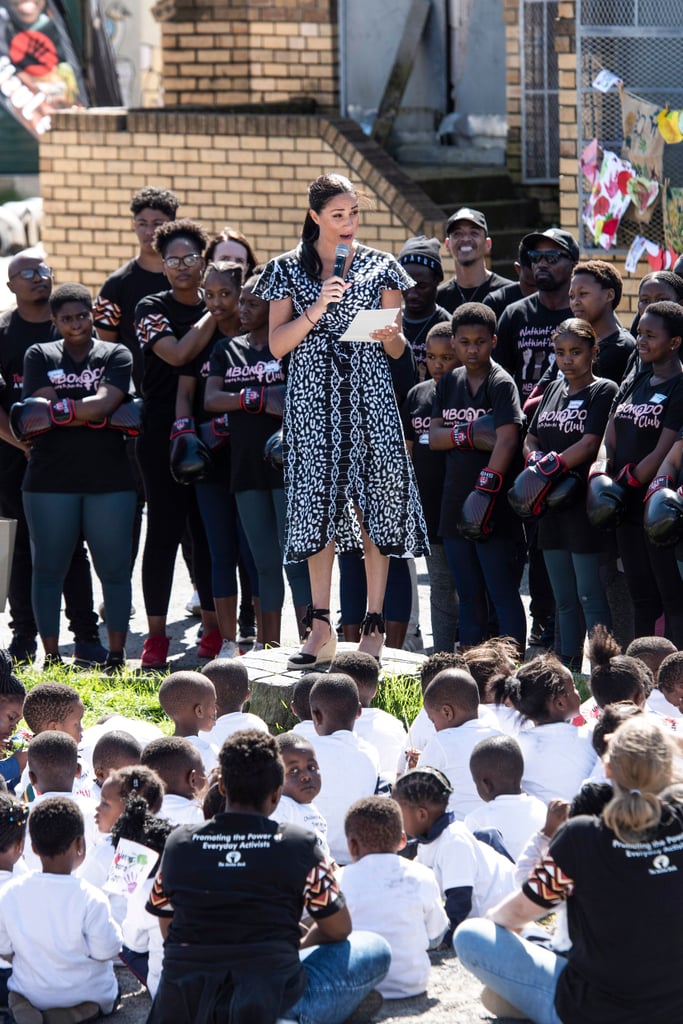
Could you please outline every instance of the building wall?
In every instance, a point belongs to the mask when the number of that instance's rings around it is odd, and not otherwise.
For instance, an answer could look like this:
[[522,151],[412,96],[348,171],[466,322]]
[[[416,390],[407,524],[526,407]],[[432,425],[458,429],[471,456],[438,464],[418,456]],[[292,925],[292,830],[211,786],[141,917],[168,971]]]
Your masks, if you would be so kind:
[[205,113],[149,109],[135,112],[106,111],[57,114],[54,129],[41,145],[41,181],[46,213],[43,240],[58,281],[80,281],[96,292],[107,275],[136,253],[129,206],[131,195],[146,183],[173,189],[182,200],[181,215],[199,220],[211,234],[229,223],[249,236],[260,261],[296,245],[307,206],[307,183],[326,170],[342,171],[363,187],[372,200],[372,208],[362,213],[361,241],[397,253],[408,236],[420,233],[442,235],[444,218],[439,208],[352,122],[340,119],[298,115]]

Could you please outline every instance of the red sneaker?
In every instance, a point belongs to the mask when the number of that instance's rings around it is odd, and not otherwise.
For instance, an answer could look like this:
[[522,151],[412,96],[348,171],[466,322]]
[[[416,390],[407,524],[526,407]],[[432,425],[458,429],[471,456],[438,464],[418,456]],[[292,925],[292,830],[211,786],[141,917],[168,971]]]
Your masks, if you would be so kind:
[[149,635],[144,644],[141,659],[141,667],[146,669],[157,670],[161,670],[167,668],[167,659],[170,642],[169,638],[162,634]]
[[203,635],[197,649],[197,655],[199,658],[212,660],[218,657],[223,643],[223,638],[218,628],[216,628]]

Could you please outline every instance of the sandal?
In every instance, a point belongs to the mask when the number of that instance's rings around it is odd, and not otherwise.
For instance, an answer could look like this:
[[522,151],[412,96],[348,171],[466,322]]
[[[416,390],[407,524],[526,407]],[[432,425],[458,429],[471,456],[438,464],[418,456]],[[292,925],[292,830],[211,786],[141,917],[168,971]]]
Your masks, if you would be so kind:
[[[379,663],[384,641],[385,623],[382,613],[371,613],[367,612],[361,624],[361,639],[358,646],[358,650],[372,655]],[[371,642],[366,642],[367,637],[369,641],[374,640],[380,641],[376,645],[377,649],[368,649],[373,646]]]
[[302,624],[308,628],[312,627],[313,620],[317,619],[326,623],[330,629],[330,637],[321,645],[316,654],[300,651],[290,657],[287,663],[287,670],[311,669],[331,662],[336,654],[337,644],[336,632],[332,628],[329,617],[330,609],[317,609],[309,605]]

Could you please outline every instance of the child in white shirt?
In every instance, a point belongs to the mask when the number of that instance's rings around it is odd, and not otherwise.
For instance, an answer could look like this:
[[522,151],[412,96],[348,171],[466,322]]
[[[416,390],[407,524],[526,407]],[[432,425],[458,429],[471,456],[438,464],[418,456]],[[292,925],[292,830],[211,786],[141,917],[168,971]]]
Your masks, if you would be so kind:
[[[419,755],[436,731],[423,705],[408,728],[408,732],[404,748],[399,757],[397,768],[398,775],[411,768],[416,767]],[[447,668],[457,668],[466,669],[466,663],[463,655],[458,652],[443,652],[439,651],[428,657],[420,666],[420,685],[423,698],[428,687],[435,677],[443,670]]]
[[405,728],[394,716],[379,708],[372,708],[371,704],[377,693],[379,681],[379,666],[377,660],[369,654],[360,651],[338,652],[329,671],[345,673],[357,683],[361,708],[361,713],[354,726],[355,733],[376,748],[379,756],[381,776],[391,782],[395,780],[399,758],[406,745],[407,735]]
[[247,669],[239,658],[233,659],[216,659],[205,665],[202,673],[214,684],[216,704],[216,720],[208,739],[217,753],[226,739],[235,732],[247,729],[254,729],[268,733],[268,726],[259,716],[243,711],[243,705],[251,697]]
[[477,743],[492,736],[500,735],[500,731],[479,717],[479,692],[475,681],[469,673],[460,669],[446,669],[439,673],[429,685],[424,696],[425,709],[437,732],[421,752],[417,767],[427,766],[441,770],[448,779],[452,788],[449,805],[457,820],[463,821],[467,814],[481,806],[482,801],[477,791],[469,769],[470,756]]
[[32,809],[29,819],[30,838],[42,864],[42,871],[29,873],[10,882],[0,891],[0,955],[13,954],[12,973],[8,983],[10,1008],[18,1020],[43,1019],[35,1012],[61,1008],[79,1009],[81,1020],[112,1011],[118,995],[118,987],[112,961],[120,949],[121,933],[111,916],[107,898],[87,882],[72,873],[83,861],[85,854],[83,816],[72,798],[61,796],[48,798]]
[[441,940],[448,927],[448,919],[443,908],[440,889],[433,872],[421,864],[398,856],[406,841],[400,809],[395,801],[381,797],[368,797],[354,803],[346,814],[345,829],[352,863],[341,869],[338,878],[355,928],[378,933],[391,945],[391,967],[376,989],[386,998],[407,998],[424,992],[429,981],[430,964],[427,949]]
[[199,751],[207,776],[218,763],[218,749],[212,736],[217,714],[216,695],[214,685],[209,678],[202,673],[191,671],[178,671],[171,674],[164,679],[159,690],[159,704],[174,725],[174,735],[186,739]]
[[442,948],[449,947],[454,929],[466,918],[485,916],[486,912],[515,889],[514,864],[485,843],[477,840],[463,823],[455,820],[453,814],[447,810],[452,787],[444,774],[436,769],[417,767],[398,779],[394,791],[394,797],[401,809],[406,832],[417,839],[417,861],[433,869],[443,897],[450,927]]
[[173,736],[160,738],[149,743],[141,755],[141,763],[154,770],[160,777],[164,785],[165,794],[159,815],[175,824],[194,824],[204,820],[201,803],[206,786],[206,776],[200,754],[185,737]]
[[[0,791],[0,892],[11,881],[27,872],[22,856],[25,842],[28,814],[28,806],[19,802],[12,796]],[[12,971],[10,962],[0,958],[0,1014],[8,1005],[8,992],[7,983]]]
[[[659,668],[657,678],[657,690],[652,692],[647,702],[663,714],[675,720],[682,716],[683,702],[683,652],[677,651],[667,656],[662,662]],[[677,729],[683,728],[683,723],[676,721]],[[656,693],[658,697],[658,702],[652,700]]]
[[496,828],[501,834],[503,845],[514,861],[518,858],[531,835],[543,827],[546,817],[546,805],[536,797],[523,793],[520,786],[525,765],[520,745],[513,737],[502,735],[484,740],[475,746],[470,759],[470,770],[479,795],[484,802],[481,807],[467,815],[464,822],[473,834],[483,829]]
[[[35,793],[34,801],[30,804],[31,812],[47,798],[56,796],[67,797],[77,804],[83,816],[86,844],[94,846],[98,839],[94,818],[96,803],[92,798],[74,794],[74,780],[78,767],[78,750],[75,740],[65,732],[55,731],[45,731],[34,737],[29,744],[28,757],[28,766],[29,779]],[[25,845],[24,857],[29,870],[40,870],[40,859],[30,842]]]
[[327,822],[328,828],[327,838],[332,857],[340,864],[347,864],[349,857],[344,828],[344,821],[347,810],[356,799],[375,794],[379,779],[379,759],[375,749],[353,733],[354,722],[361,713],[357,686],[350,677],[340,674],[327,673],[313,686],[310,696],[311,713],[317,734],[314,743],[316,758],[320,766],[322,787],[317,800],[318,808]]
[[139,764],[142,748],[142,744],[131,734],[122,730],[112,730],[104,733],[96,740],[91,752],[91,760],[95,782],[95,796],[111,773],[126,767]]
[[683,661],[675,645],[671,640],[662,636],[637,637],[630,643],[625,652],[626,656],[636,658],[645,664],[652,674],[655,685],[647,697],[646,706],[648,710],[663,717],[674,721],[676,729],[680,728],[683,724],[675,721],[683,716],[678,702],[671,702],[666,694],[660,686],[659,676],[661,668],[665,661],[671,665],[670,659],[672,655],[679,663],[679,676],[683,675]]
[[575,796],[584,780],[590,776],[598,757],[592,747],[589,731],[571,724],[579,709],[580,699],[570,671],[554,655],[544,655],[522,665],[510,681],[508,687],[512,703],[535,727],[520,733],[518,738],[524,759],[524,774],[522,780],[522,789],[547,804],[553,797],[570,801]]
[[313,802],[320,792],[321,786],[320,770],[312,744],[293,732],[281,733],[276,739],[285,768],[285,777],[280,801],[270,817],[281,824],[286,823],[293,823],[314,832],[324,855],[329,858],[329,848],[327,842],[327,823]]
[[319,680],[325,677],[326,673],[307,672],[295,684],[292,691],[292,698],[290,702],[290,709],[298,720],[292,728],[293,732],[310,742],[313,743],[318,736],[311,716],[310,705],[310,694],[313,687]]
[[[49,682],[38,684],[27,694],[23,709],[24,720],[35,737],[45,732],[56,731],[67,733],[80,748],[83,735],[82,720],[84,713],[84,706],[79,694],[73,687],[62,683]],[[72,785],[74,796],[91,798],[94,780],[88,760],[79,756],[79,766]],[[17,796],[26,795],[27,802],[32,802],[34,794],[26,768],[22,774],[21,782],[16,787]]]

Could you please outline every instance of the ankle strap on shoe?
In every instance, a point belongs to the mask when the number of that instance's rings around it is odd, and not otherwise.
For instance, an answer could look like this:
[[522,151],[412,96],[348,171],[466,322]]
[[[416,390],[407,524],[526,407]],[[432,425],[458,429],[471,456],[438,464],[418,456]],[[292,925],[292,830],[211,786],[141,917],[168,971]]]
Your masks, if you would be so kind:
[[310,629],[312,627],[314,618],[325,622],[329,626],[331,625],[329,618],[330,610],[329,608],[323,609],[314,608],[312,605],[308,605],[307,610],[302,621],[303,626]]
[[380,613],[366,613],[366,614],[361,624],[361,631],[362,635],[369,635],[375,631],[381,634],[385,634],[385,623],[383,615]]

